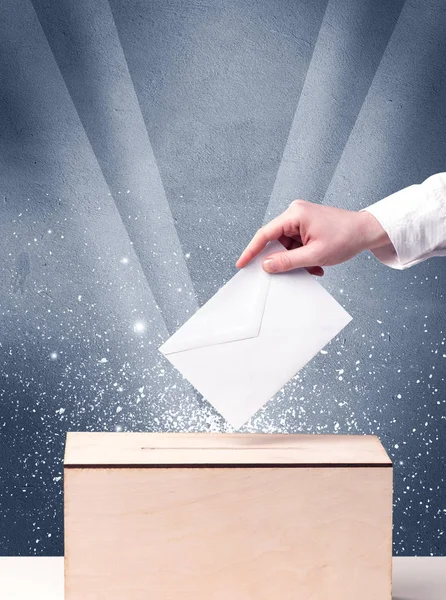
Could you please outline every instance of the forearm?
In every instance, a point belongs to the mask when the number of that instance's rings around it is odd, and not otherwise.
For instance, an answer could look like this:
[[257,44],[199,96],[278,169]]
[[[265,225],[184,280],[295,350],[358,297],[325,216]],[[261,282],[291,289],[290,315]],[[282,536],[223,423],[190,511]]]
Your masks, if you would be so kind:
[[[380,261],[393,268],[404,269],[434,256],[446,256],[446,173],[440,173],[430,177],[420,184],[407,187],[387,197],[368,207],[360,212],[366,213],[368,218],[364,217],[364,221],[370,228],[368,247]],[[378,222],[381,228],[377,227]]]

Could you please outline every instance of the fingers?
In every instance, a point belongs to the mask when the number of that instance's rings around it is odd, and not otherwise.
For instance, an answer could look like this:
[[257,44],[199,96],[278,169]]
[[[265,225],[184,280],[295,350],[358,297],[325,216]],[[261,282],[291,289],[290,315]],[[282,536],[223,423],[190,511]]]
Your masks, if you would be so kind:
[[313,274],[323,275],[323,269],[313,266],[320,264],[322,258],[317,243],[310,243],[310,244],[291,250],[273,253],[264,260],[262,265],[265,271],[272,273],[276,273],[285,272],[293,269],[305,267],[310,269],[321,269],[322,273],[318,272]]
[[292,237],[291,237],[285,235],[281,235],[278,241],[288,250],[291,250],[302,246],[303,245],[301,239],[299,235]]
[[278,241],[288,250],[289,250],[293,248],[294,240],[288,236],[282,235],[278,238]]
[[263,227],[258,230],[248,245],[239,258],[236,263],[236,267],[242,268],[246,265],[265,248],[268,242],[281,238],[284,232],[285,216],[280,215]]

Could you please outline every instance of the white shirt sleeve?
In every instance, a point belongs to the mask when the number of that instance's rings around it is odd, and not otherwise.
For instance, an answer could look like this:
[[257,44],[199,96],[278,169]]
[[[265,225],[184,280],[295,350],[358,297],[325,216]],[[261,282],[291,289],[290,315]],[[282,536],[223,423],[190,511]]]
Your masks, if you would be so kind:
[[369,212],[377,219],[388,235],[392,243],[371,251],[383,264],[396,269],[405,269],[422,261],[434,256],[446,256],[446,172],[433,175],[420,184],[411,185],[379,201],[364,209]]

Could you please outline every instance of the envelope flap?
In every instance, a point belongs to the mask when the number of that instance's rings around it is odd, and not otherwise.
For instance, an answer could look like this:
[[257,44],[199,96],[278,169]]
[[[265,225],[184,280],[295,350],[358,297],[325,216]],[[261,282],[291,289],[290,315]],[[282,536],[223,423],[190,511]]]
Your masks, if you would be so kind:
[[283,248],[279,242],[275,242],[276,247],[269,246],[254,260],[248,265],[242,269],[228,282],[175,333],[159,349],[164,354],[169,354],[206,346],[236,341],[257,336],[260,330],[270,283],[272,276],[263,270],[261,264],[266,255]]

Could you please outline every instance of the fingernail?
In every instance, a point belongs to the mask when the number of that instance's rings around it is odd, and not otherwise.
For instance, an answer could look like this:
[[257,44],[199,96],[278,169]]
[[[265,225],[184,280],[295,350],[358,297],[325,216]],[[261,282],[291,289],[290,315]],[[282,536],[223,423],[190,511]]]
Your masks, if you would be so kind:
[[266,259],[263,263],[263,267],[266,271],[271,273],[276,271],[276,267],[275,263],[273,259]]

